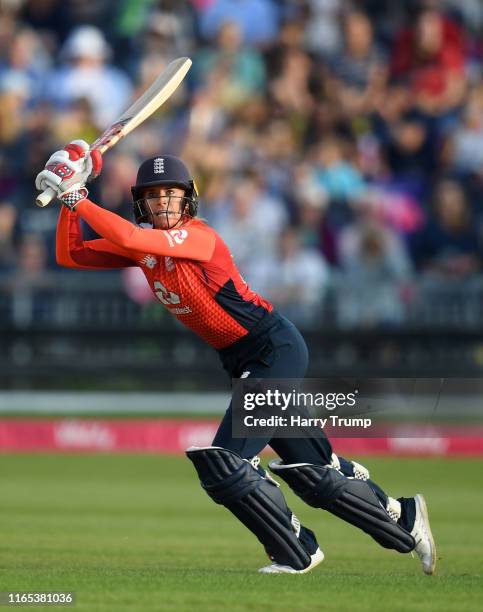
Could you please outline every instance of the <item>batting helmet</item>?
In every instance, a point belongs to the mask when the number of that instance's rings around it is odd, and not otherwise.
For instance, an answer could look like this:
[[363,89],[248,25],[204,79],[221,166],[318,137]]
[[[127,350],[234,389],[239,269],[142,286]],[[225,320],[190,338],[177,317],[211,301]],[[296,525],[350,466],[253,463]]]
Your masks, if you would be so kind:
[[139,168],[135,185],[131,187],[133,199],[135,220],[138,224],[149,220],[151,212],[149,208],[142,197],[142,189],[153,186],[169,186],[181,188],[185,190],[185,194],[184,199],[187,206],[188,212],[184,213],[191,217],[196,217],[198,208],[198,194],[195,184],[187,167],[181,159],[172,155],[161,155],[144,161]]

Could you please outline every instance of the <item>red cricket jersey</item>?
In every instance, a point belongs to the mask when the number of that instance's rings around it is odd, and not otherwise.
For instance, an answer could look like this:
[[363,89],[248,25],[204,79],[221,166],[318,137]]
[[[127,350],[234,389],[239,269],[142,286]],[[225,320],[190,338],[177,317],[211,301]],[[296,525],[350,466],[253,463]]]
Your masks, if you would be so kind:
[[[62,206],[57,226],[56,243],[57,262],[63,266],[83,269],[116,268],[138,266],[142,269],[155,296],[179,320],[216,349],[226,348],[248,334],[273,307],[270,303],[251,290],[238,271],[228,248],[219,235],[201,220],[193,219],[173,230],[142,229],[113,213],[103,209],[88,200],[79,201],[75,214]],[[103,238],[84,242],[79,222],[80,216]]]

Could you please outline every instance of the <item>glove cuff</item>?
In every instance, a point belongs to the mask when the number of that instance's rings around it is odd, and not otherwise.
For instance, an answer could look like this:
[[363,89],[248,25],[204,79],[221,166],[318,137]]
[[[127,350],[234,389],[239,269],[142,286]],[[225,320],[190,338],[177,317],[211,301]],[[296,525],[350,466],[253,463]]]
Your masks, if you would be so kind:
[[85,187],[78,189],[62,194],[59,198],[64,205],[72,211],[75,211],[75,208],[79,201],[87,198],[88,194],[88,191]]

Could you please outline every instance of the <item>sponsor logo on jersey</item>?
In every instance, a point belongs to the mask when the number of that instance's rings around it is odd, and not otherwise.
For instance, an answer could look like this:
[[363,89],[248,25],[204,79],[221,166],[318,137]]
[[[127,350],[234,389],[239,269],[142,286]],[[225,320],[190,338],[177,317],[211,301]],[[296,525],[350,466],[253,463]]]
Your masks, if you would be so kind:
[[150,269],[153,269],[157,264],[158,263],[156,257],[155,257],[151,255],[147,255],[139,261],[140,264],[145,266]]
[[179,308],[169,308],[169,310],[171,313],[175,315],[189,314],[193,311],[187,306]]
[[175,268],[175,263],[173,259],[171,257],[167,256],[164,258],[165,262],[165,267],[168,272],[170,272],[174,270]]
[[164,166],[164,159],[159,157],[154,159],[154,166],[153,170],[154,174],[164,174],[165,171]]
[[172,314],[177,315],[190,314],[192,311],[189,306],[177,306],[181,303],[181,299],[179,295],[171,291],[159,280],[155,280],[153,284],[154,289],[153,290],[159,301],[165,305]]

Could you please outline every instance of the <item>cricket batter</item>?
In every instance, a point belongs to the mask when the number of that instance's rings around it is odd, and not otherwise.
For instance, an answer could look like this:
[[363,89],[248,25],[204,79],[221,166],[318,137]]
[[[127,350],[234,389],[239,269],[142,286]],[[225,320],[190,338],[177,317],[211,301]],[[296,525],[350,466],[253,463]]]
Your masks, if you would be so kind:
[[[98,151],[89,151],[87,143],[77,140],[53,154],[35,181],[40,191],[53,188],[63,205],[59,216],[56,240],[57,261],[62,266],[85,269],[140,267],[157,299],[179,320],[217,350],[224,368],[231,377],[304,378],[308,363],[308,353],[304,339],[293,324],[275,311],[272,305],[250,289],[239,273],[228,248],[216,232],[197,217],[198,197],[194,181],[184,163],[172,155],[160,155],[141,164],[132,192],[136,225],[90,201],[85,183],[100,173],[103,161]],[[224,505],[259,539],[272,563],[259,570],[264,573],[306,573],[324,559],[313,532],[301,524],[288,507],[279,486],[259,464],[258,454],[268,443],[281,459],[270,462],[271,471],[286,482],[308,505],[326,510],[366,532],[382,546],[403,553],[416,552],[427,575],[435,572],[436,552],[423,495],[396,499],[388,496],[370,478],[367,468],[334,454],[327,438],[276,439],[234,439],[231,434],[231,404],[210,447],[187,449],[187,456],[194,464],[203,488],[216,503]],[[102,238],[84,242],[79,222],[82,218]]]

